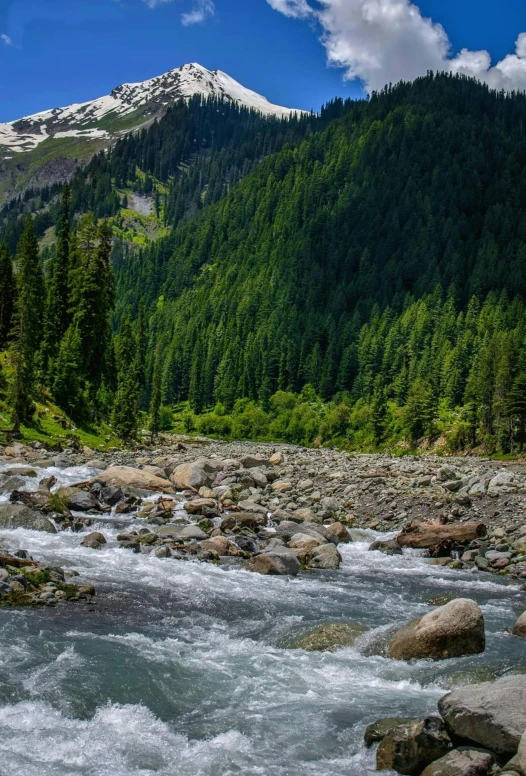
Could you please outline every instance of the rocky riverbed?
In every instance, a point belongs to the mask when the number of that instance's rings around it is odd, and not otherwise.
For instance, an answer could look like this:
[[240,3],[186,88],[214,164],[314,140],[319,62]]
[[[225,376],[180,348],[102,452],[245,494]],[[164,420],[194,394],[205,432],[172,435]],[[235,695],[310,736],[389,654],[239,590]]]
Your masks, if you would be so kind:
[[[185,439],[131,452],[53,451],[18,444],[0,451],[0,538],[4,559],[0,594],[37,609],[1,609],[4,622],[0,646],[0,734],[10,771],[45,774],[170,774],[243,773],[288,776],[299,772],[363,776],[379,769],[430,776],[498,773],[506,761],[496,745],[476,738],[482,712],[474,715],[474,733],[456,730],[441,699],[450,688],[511,675],[526,667],[524,611],[526,607],[526,476],[521,463],[503,465],[477,459],[352,457],[336,451]],[[31,720],[32,751],[20,742],[27,719]],[[85,752],[86,739],[103,736],[95,752]],[[144,748],[136,745],[134,729],[140,729]],[[46,730],[58,744],[49,749]],[[71,730],[72,749],[62,731]],[[485,758],[474,751],[485,746]]]

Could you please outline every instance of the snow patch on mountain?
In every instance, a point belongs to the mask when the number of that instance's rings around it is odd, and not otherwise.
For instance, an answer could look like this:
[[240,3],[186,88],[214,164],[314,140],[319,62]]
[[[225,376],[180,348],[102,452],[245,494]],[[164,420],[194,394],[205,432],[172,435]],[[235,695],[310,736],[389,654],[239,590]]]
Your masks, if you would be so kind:
[[0,124],[0,146],[9,152],[19,153],[35,149],[48,138],[83,138],[87,140],[111,139],[112,135],[108,130],[98,126],[104,119],[120,119],[138,112],[137,126],[149,117],[160,115],[179,98],[187,99],[195,95],[220,97],[255,110],[264,115],[285,118],[301,112],[272,104],[264,97],[246,88],[225,73],[218,70],[210,71],[196,63],[192,63],[141,83],[130,83],[119,86],[108,95],[89,102],[44,111],[10,123]]

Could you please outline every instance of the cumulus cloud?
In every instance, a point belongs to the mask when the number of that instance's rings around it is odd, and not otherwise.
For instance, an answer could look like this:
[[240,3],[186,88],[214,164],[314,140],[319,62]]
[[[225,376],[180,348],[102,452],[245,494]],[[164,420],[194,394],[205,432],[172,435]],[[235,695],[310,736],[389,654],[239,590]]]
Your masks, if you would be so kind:
[[0,34],[0,39],[4,45],[8,46],[12,46],[13,42],[10,36],[6,34]]
[[195,0],[194,5],[190,12],[182,14],[181,19],[183,26],[189,26],[201,23],[211,16],[215,15],[215,6],[213,0]]
[[414,79],[430,70],[460,73],[474,77],[496,89],[526,90],[526,33],[521,33],[517,41],[515,53],[507,55],[503,60],[492,66],[490,54],[486,51],[470,51],[464,48],[457,56],[452,56],[449,36],[441,25],[423,16],[419,8],[408,0],[267,0],[270,6],[288,17],[317,20],[322,32],[321,39],[325,47],[329,64],[343,68],[347,79],[359,79],[369,92],[381,88],[387,83]]

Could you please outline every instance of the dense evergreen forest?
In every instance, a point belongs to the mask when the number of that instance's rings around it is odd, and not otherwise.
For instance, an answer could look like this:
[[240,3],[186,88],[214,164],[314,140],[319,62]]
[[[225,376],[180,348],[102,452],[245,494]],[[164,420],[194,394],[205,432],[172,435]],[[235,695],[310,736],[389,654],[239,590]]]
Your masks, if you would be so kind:
[[[319,117],[308,116],[285,123],[217,102],[197,99],[176,105],[160,123],[125,139],[77,173],[70,189],[33,192],[4,208],[0,318],[0,334],[11,349],[9,390],[18,380],[22,311],[33,307],[26,299],[23,258],[31,247],[33,273],[46,301],[39,317],[44,345],[25,343],[34,382],[42,384],[73,418],[110,417],[122,437],[133,437],[139,425],[138,410],[148,412],[151,431],[159,431],[164,407],[189,403],[183,417],[186,428],[228,436],[281,439],[300,443],[335,442],[357,449],[399,445],[408,449],[436,442],[445,449],[483,448],[488,453],[522,451],[526,421],[526,96],[496,93],[464,76],[429,75],[410,84],[403,83],[358,102],[334,101]],[[113,278],[109,262],[110,232],[106,218],[117,219],[129,189],[148,196],[170,234],[140,249],[120,239],[113,240]],[[57,242],[35,262],[36,238],[54,224]],[[15,420],[27,411],[12,398]],[[10,308],[13,284],[18,286],[16,309]],[[18,243],[14,276],[9,254]],[[34,210],[34,218],[20,222],[23,211]]]

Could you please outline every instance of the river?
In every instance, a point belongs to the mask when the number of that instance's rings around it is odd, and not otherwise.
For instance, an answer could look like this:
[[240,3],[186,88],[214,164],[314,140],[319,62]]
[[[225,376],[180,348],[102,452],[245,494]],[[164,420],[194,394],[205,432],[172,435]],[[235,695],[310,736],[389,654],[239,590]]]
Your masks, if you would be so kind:
[[[103,521],[92,527],[103,531],[109,543],[100,551],[80,547],[81,535],[68,532],[50,534],[21,530],[0,532],[0,538],[11,550],[26,549],[35,557],[79,571],[80,581],[96,585],[96,601],[34,610],[0,610],[0,776],[299,776],[366,776],[374,773],[374,752],[363,747],[364,726],[382,716],[419,716],[436,711],[437,700],[453,686],[526,667],[522,642],[505,632],[524,608],[524,593],[493,576],[460,572],[433,566],[414,554],[391,557],[366,550],[378,533],[354,532],[354,544],[340,546],[343,566],[336,572],[304,572],[295,579],[259,576],[240,569],[134,554],[117,546],[117,526]],[[381,630],[430,611],[429,598],[450,595],[474,598],[482,607],[488,629],[486,654],[435,663],[424,661],[408,664],[369,654],[368,646]],[[371,629],[354,646],[328,654],[286,648],[291,639],[323,623],[358,622]],[[53,473],[62,485],[80,481],[93,472],[80,469],[38,471],[39,478]]]

